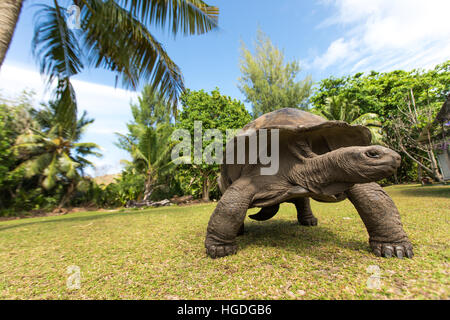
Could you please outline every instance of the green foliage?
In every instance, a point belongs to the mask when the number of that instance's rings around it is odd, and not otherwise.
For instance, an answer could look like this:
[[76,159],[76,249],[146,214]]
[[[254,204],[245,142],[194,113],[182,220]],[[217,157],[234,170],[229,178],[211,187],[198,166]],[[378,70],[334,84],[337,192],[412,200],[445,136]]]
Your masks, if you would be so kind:
[[[194,121],[201,121],[203,130],[212,129],[218,129],[222,134],[223,141],[222,145],[226,145],[226,129],[240,129],[246,124],[251,121],[251,117],[242,102],[220,94],[219,88],[217,88],[210,93],[206,93],[204,90],[196,91],[186,90],[181,97],[181,101],[183,108],[177,121],[176,128],[188,130],[192,139],[194,136]],[[207,164],[203,162],[200,164],[195,164],[193,158],[195,152],[191,152],[192,164],[180,165],[177,169],[177,177],[180,182],[180,186],[184,194],[190,194],[196,197],[202,196],[204,200],[209,199],[210,194],[218,196],[217,183],[217,178],[219,170],[219,164]],[[203,150],[213,142],[202,139]]]
[[411,90],[415,93],[416,104],[424,106],[433,104],[440,106],[445,99],[446,93],[450,91],[450,60],[436,66],[433,70],[413,70],[409,72],[400,70],[383,73],[373,71],[366,75],[362,73],[358,73],[352,76],[346,76],[339,78],[331,77],[320,81],[311,98],[311,104],[318,110],[326,109],[327,98],[332,97],[340,97],[354,102],[355,105],[359,107],[361,113],[374,113],[380,115],[383,121],[388,118],[390,114],[397,114],[407,101],[407,97]]
[[43,105],[43,109],[33,112],[40,128],[33,128],[19,136],[16,141],[14,148],[17,156],[21,163],[16,170],[24,170],[26,178],[30,178],[37,175],[40,175],[40,183],[42,187],[48,190],[52,189],[57,183],[68,184],[74,183],[81,175],[85,166],[92,165],[90,161],[85,158],[90,155],[99,156],[101,155],[94,150],[99,148],[96,144],[79,142],[86,127],[93,122],[93,119],[87,119],[85,112],[81,118],[72,124],[60,114],[64,109],[59,107],[59,102],[51,102],[47,105]]
[[6,105],[0,105],[0,186],[3,186],[11,167],[13,166],[14,160],[11,149],[14,141],[14,132],[11,126],[12,119],[11,114],[8,113],[8,109]]
[[241,91],[246,97],[247,101],[252,104],[253,112],[253,118],[257,118],[263,114],[269,112],[282,108],[306,108],[308,98],[311,92],[312,81],[310,75],[300,81],[295,81],[300,71],[300,67],[299,62],[295,61],[284,63],[284,53],[274,46],[269,38],[260,30],[258,30],[254,56],[242,43],[241,50],[241,58],[240,65],[242,76],[239,80],[239,87]]
[[356,100],[350,101],[345,96],[330,96],[325,99],[325,106],[319,110],[315,109],[311,109],[312,112],[329,120],[336,120],[345,121],[353,125],[363,125],[368,127],[372,134],[372,143],[377,144],[383,144],[380,129],[382,125],[380,121],[380,117],[374,113],[367,113],[361,114],[361,109],[356,105]]
[[15,208],[29,207],[27,199],[33,199],[37,194],[31,195],[29,191],[30,182],[24,180],[24,170],[13,170],[17,165],[19,160],[14,153],[12,148],[18,136],[33,127],[37,125],[31,114],[33,93],[24,91],[19,97],[10,100],[0,97],[0,215],[11,214],[15,211]]
[[[450,60],[436,66],[433,70],[418,70],[406,71],[398,70],[390,72],[381,73],[373,71],[368,74],[358,73],[352,76],[345,76],[340,78],[330,77],[319,82],[310,100],[316,113],[325,114],[330,111],[330,101],[344,101],[341,105],[342,109],[336,108],[337,113],[341,111],[345,114],[351,113],[350,119],[343,119],[340,115],[341,120],[349,120],[357,115],[363,117],[371,114],[378,115],[377,119],[373,116],[366,118],[364,122],[354,121],[360,124],[368,125],[373,133],[381,123],[381,135],[382,143],[387,144],[401,153],[404,160],[397,176],[399,182],[411,181],[417,177],[417,165],[398,148],[398,141],[392,141],[393,137],[400,136],[418,137],[422,129],[430,123],[434,118],[445,100],[446,95],[450,90]],[[411,114],[415,119],[411,125],[401,125],[403,132],[397,135],[399,121],[403,124],[411,122]],[[349,103],[353,107],[342,106]],[[381,143],[376,138],[375,143]]]
[[134,169],[129,169],[124,171],[123,171],[120,178],[116,179],[116,181],[103,188],[102,201],[96,204],[103,206],[123,206],[130,200],[142,200],[144,195],[145,187],[145,182],[146,178],[145,175],[137,173]]
[[0,107],[0,209],[3,215],[25,210],[51,208],[57,204],[61,205],[69,201],[83,179],[83,169],[92,164],[85,158],[90,155],[99,156],[96,144],[85,142],[79,142],[87,125],[91,124],[93,120],[87,118],[86,113],[73,123],[71,115],[64,113],[64,108],[60,108],[60,101],[54,101],[37,109],[32,108],[32,93],[25,93],[20,97],[11,101],[4,100]]
[[[116,133],[119,139],[116,145],[130,153],[132,160],[131,162],[126,162],[128,167],[134,169],[137,173],[146,177],[143,199],[147,200],[158,195],[161,196],[165,192],[159,192],[155,194],[153,193],[160,189],[168,189],[173,179],[169,174],[173,166],[170,159],[171,144],[169,140],[171,134],[173,130],[173,126],[170,122],[169,103],[160,95],[155,93],[150,86],[146,86],[143,91],[138,103],[140,104],[131,106],[134,121],[128,124],[127,127],[129,132],[125,134]],[[138,200],[135,198],[130,198],[127,200]]]

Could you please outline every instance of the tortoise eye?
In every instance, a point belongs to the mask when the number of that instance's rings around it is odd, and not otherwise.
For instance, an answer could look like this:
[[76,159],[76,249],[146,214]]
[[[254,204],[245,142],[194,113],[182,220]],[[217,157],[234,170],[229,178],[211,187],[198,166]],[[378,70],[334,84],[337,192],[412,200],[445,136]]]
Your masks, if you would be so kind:
[[368,151],[364,154],[367,154],[365,155],[371,158],[380,158],[380,154],[378,152],[371,150],[369,151]]

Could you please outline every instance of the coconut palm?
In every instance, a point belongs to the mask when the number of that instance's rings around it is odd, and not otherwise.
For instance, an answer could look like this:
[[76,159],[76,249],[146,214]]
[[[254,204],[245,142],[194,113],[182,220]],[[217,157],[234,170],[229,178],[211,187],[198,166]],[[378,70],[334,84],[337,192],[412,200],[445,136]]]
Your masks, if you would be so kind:
[[173,164],[170,159],[170,151],[172,146],[170,142],[170,136],[173,131],[173,127],[170,123],[170,119],[164,111],[166,110],[167,102],[163,97],[153,92],[149,86],[145,87],[139,100],[139,104],[131,106],[134,122],[127,124],[128,130],[127,134],[116,133],[119,139],[117,146],[125,150],[133,157],[131,162],[124,162],[146,176],[144,196],[144,200],[148,200],[155,189],[159,181],[173,166]]
[[372,132],[372,142],[378,144],[383,144],[380,129],[382,126],[379,116],[374,113],[367,113],[361,114],[361,111],[357,104],[356,100],[352,100],[339,96],[335,96],[326,98],[325,108],[321,110],[312,109],[313,112],[330,120],[336,120],[345,121],[353,125],[362,125],[367,127]]
[[76,122],[74,126],[66,126],[58,121],[61,117],[58,112],[63,109],[56,102],[52,102],[47,105],[44,105],[42,110],[32,112],[34,117],[39,124],[40,128],[31,128],[17,138],[14,149],[21,162],[15,170],[17,171],[24,170],[25,177],[30,178],[34,176],[39,176],[39,184],[45,189],[49,190],[55,187],[59,183],[67,186],[66,195],[61,199],[60,208],[67,201],[75,190],[77,185],[84,173],[84,169],[92,164],[87,158],[87,156],[101,156],[96,150],[100,148],[96,144],[88,142],[79,142],[86,127],[95,120],[86,117],[86,111]]
[[[48,77],[49,82],[58,79],[57,100],[66,99],[64,106],[74,115],[76,110],[75,94],[70,83],[70,77],[80,72],[87,67],[103,68],[116,73],[116,81],[120,78],[125,88],[136,88],[141,80],[149,83],[174,105],[180,92],[184,89],[182,76],[179,68],[170,58],[155,37],[150,33],[148,26],[167,28],[170,33],[188,35],[201,34],[217,28],[218,8],[210,6],[200,0],[73,0],[80,10],[79,29],[71,29],[67,23],[66,13],[68,8],[62,7],[64,0],[53,0],[53,6],[39,4],[40,9],[35,16],[35,31],[32,46],[32,50],[40,64],[40,71]],[[0,5],[0,68],[13,35],[24,0],[1,0]],[[68,99],[72,99],[72,103],[68,103]]]
[[128,166],[132,167],[145,174],[146,178],[143,200],[149,200],[154,190],[159,187],[158,183],[160,179],[172,166],[170,159],[170,147],[168,143],[172,129],[168,124],[159,124],[157,128],[140,126],[135,130],[139,132],[135,140],[131,135],[117,134],[119,138],[119,145],[123,146],[127,146],[126,148],[129,152],[132,158],[132,162],[124,161]]

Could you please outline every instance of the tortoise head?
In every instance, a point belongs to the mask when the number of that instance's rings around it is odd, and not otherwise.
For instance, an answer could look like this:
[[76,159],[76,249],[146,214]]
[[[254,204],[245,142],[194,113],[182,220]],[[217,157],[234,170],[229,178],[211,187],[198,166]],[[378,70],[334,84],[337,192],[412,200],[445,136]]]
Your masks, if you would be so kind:
[[387,177],[393,174],[400,165],[401,157],[397,152],[385,147],[377,145],[371,146],[358,146],[341,148],[329,153],[330,157],[336,156],[335,162],[337,166],[335,174],[343,181],[358,183],[362,183],[376,181]]
[[[355,184],[374,182],[392,175],[396,171],[400,164],[401,157],[393,150],[377,145],[371,146],[356,146],[344,147],[318,155],[310,151],[306,157],[299,153],[294,154],[294,148],[290,148],[298,161],[292,165],[286,175],[289,183],[296,186],[300,186],[305,190],[311,192],[314,199],[319,199],[329,201],[328,196],[334,196],[337,200],[336,196],[347,190]],[[303,147],[302,151],[308,150]]]

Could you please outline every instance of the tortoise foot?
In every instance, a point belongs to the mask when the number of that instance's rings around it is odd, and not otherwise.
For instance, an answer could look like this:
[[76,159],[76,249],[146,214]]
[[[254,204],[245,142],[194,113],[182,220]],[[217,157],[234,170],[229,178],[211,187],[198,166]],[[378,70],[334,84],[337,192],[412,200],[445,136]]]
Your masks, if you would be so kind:
[[310,217],[312,218],[308,218],[299,220],[300,225],[307,226],[317,226],[318,222],[318,219],[314,217]]
[[214,259],[234,254],[236,254],[237,250],[237,245],[230,245],[226,244],[228,245],[207,245],[206,247],[206,251],[207,255]]
[[375,255],[380,257],[384,257],[388,258],[395,257],[402,259],[405,257],[410,258],[414,257],[412,246],[410,242],[406,242],[394,243],[386,242],[370,241],[370,245]]

